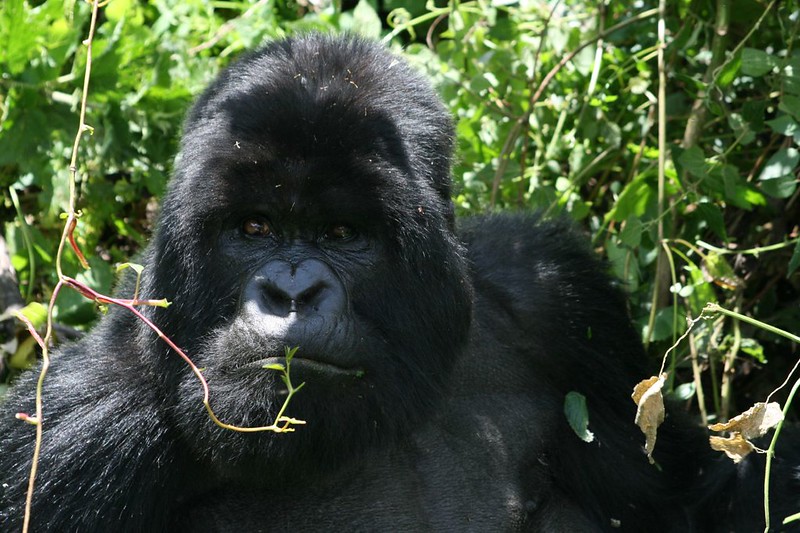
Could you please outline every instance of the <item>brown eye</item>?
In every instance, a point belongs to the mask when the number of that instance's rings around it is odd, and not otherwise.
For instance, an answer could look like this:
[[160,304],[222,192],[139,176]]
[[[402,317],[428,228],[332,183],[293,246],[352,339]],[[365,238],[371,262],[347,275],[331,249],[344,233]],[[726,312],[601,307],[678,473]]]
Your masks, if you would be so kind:
[[242,224],[242,230],[247,236],[260,237],[268,236],[273,232],[268,222],[264,217],[251,217],[244,220]]
[[355,236],[355,232],[351,227],[344,225],[338,224],[330,227],[327,231],[325,235],[325,239],[332,240],[338,240],[342,241],[351,239]]

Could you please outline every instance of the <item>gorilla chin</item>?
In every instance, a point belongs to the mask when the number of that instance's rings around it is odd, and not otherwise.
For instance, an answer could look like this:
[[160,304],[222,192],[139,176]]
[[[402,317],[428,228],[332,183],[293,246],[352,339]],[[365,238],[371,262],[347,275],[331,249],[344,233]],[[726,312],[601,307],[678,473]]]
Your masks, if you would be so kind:
[[[306,383],[290,403],[286,415],[308,422],[289,434],[231,432],[215,425],[202,407],[202,388],[188,366],[136,317],[113,308],[82,341],[61,348],[45,381],[42,450],[31,511],[33,531],[225,532],[230,531],[753,531],[763,528],[759,506],[747,484],[761,484],[759,459],[746,458],[739,470],[712,455],[705,432],[672,410],[659,430],[655,469],[645,457],[629,391],[648,371],[638,332],[629,323],[625,299],[584,240],[565,222],[522,213],[455,219],[450,176],[455,134],[451,118],[426,80],[382,46],[351,36],[308,35],[274,42],[233,62],[201,95],[186,118],[182,142],[154,237],[143,255],[142,298],[167,298],[173,305],[142,310],[201,368],[210,388],[210,404],[223,423],[253,427],[271,424],[288,394],[280,374],[263,366],[285,363],[286,349],[298,348],[290,369],[293,384]],[[0,531],[20,530],[35,438],[32,427],[14,420],[14,413],[33,411],[36,371],[16,381],[0,411]],[[798,465],[796,454],[780,450],[773,465],[774,523],[800,507],[790,467]],[[564,397],[573,391],[585,396],[594,442],[578,439],[564,416]],[[124,281],[118,293],[130,298],[133,282]]]

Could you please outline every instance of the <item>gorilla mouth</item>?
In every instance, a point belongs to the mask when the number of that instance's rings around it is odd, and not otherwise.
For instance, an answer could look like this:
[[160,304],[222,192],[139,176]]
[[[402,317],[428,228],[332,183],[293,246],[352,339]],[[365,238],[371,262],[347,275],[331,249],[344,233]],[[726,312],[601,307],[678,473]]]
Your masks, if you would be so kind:
[[[309,373],[330,376],[344,376],[360,378],[364,376],[364,370],[357,368],[348,368],[335,365],[327,362],[300,356],[294,356],[291,361],[290,373],[299,370],[303,374]],[[278,364],[285,367],[286,363],[285,357],[267,357],[238,367],[237,370],[265,370],[266,365],[273,365]]]

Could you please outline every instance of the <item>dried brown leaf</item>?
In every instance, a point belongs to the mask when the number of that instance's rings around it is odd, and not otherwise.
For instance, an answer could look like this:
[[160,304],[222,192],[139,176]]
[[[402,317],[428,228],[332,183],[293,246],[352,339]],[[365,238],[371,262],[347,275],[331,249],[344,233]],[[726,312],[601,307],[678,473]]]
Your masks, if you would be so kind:
[[646,391],[656,383],[657,383],[660,378],[658,376],[654,376],[638,383],[634,388],[634,390],[631,396],[634,402],[638,405],[642,397]]
[[756,448],[738,432],[727,438],[716,436],[709,436],[711,448],[717,451],[722,451],[737,464],[751,452]]
[[635,386],[632,396],[633,401],[638,405],[635,422],[646,436],[645,448],[650,464],[654,463],[652,456],[656,441],[658,428],[664,420],[665,412],[663,397],[661,392],[667,375],[663,374],[659,377],[655,376],[641,382]]
[[708,427],[713,431],[726,431],[740,434],[743,438],[748,440],[762,436],[783,420],[783,415],[781,407],[777,402],[772,402],[768,404],[763,402],[759,402],[743,413],[731,419],[727,422],[714,424]]

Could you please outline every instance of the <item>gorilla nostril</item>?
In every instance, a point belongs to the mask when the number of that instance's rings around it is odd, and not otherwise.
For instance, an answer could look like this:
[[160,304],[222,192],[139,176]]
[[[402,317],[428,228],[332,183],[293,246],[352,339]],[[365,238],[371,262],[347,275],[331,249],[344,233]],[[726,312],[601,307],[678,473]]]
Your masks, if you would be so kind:
[[317,310],[317,303],[324,298],[323,293],[325,289],[324,283],[318,283],[299,294],[297,298],[297,303],[301,306],[313,306],[314,310]]
[[287,292],[269,282],[263,286],[262,293],[263,302],[271,312],[280,316],[286,316],[292,312],[296,312],[296,302]]
[[289,301],[291,299],[288,294],[276,287],[271,285],[267,285],[264,290],[265,297],[271,301],[278,302]]

